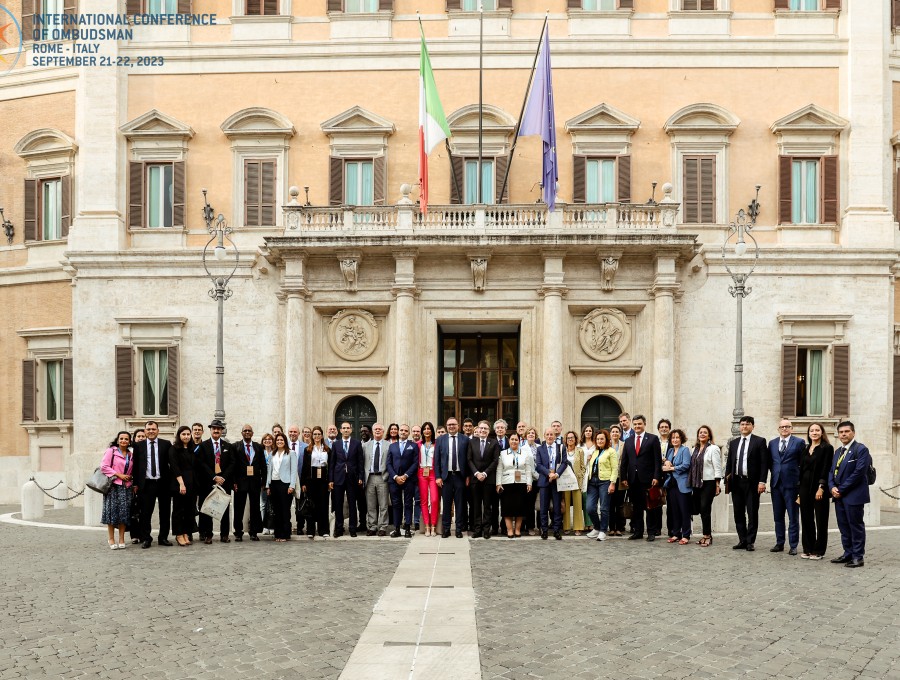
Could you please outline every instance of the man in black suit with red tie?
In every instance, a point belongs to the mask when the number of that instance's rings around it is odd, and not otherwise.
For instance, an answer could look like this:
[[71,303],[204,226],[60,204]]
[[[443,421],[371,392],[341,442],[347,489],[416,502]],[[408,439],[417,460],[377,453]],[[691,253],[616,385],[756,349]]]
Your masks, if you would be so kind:
[[739,422],[740,436],[731,440],[725,474],[726,484],[726,492],[731,492],[735,525],[740,540],[732,549],[754,551],[758,527],[758,513],[760,502],[760,495],[765,492],[768,472],[768,456],[766,439],[752,433],[755,423],[753,416],[743,416]]
[[252,541],[258,541],[258,534],[262,529],[262,518],[258,501],[261,491],[265,487],[267,472],[264,449],[260,444],[252,441],[253,433],[252,425],[246,424],[242,428],[242,440],[236,446],[236,461],[234,467],[234,529],[235,541],[239,542],[243,540],[243,516],[248,497],[251,501],[248,532]]
[[[629,499],[632,503],[633,511],[631,522],[632,532],[628,540],[637,540],[643,537],[644,529],[644,515],[646,511],[647,495],[648,489],[659,486],[662,474],[661,463],[660,442],[657,436],[645,432],[646,420],[643,415],[635,415],[631,422],[634,434],[624,442],[619,478],[627,490]],[[651,529],[647,536],[647,541],[655,541],[655,534]]]
[[151,520],[154,509],[158,502],[160,527],[157,540],[160,545],[169,546],[173,544],[168,540],[172,502],[170,493],[169,458],[171,447],[171,441],[158,438],[159,431],[157,422],[150,420],[145,425],[146,439],[134,445],[133,488],[140,504],[140,513],[142,548],[146,549],[152,545]]
[[[228,493],[233,481],[235,459],[233,446],[221,438],[226,426],[220,419],[215,419],[208,425],[211,437],[201,443],[197,463],[196,474],[200,504],[217,484]],[[206,544],[212,544],[213,525],[211,516],[200,513],[198,524],[199,534]],[[220,522],[220,541],[224,543],[230,542],[229,513],[227,509]]]
[[357,537],[358,521],[356,495],[364,492],[363,485],[364,461],[362,445],[359,440],[351,438],[352,428],[350,422],[343,422],[340,429],[341,437],[337,438],[329,454],[329,488],[332,492],[332,508],[335,514],[334,538],[340,537],[343,533],[343,506],[345,494],[347,498],[349,515],[349,533],[351,537]]

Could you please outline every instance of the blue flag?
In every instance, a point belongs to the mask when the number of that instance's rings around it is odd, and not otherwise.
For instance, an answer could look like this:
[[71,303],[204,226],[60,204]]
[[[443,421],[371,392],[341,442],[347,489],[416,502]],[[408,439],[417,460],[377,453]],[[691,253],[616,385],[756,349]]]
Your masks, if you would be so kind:
[[545,29],[538,59],[536,69],[518,134],[520,136],[540,135],[543,143],[543,170],[542,175],[543,199],[551,211],[555,209],[556,189],[558,174],[554,104],[552,85],[548,30]]

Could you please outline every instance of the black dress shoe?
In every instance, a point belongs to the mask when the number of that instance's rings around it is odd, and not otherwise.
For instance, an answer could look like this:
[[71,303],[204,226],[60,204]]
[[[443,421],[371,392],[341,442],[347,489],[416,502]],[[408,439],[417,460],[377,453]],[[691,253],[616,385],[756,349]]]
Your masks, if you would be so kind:
[[455,536],[455,537],[459,539],[463,538],[463,532],[461,531],[456,531]]
[[774,553],[783,552],[784,548],[783,544],[777,544],[772,548],[771,547],[770,552]]
[[220,538],[220,542],[224,543],[228,543],[231,542],[230,538],[227,536],[221,536]]
[[562,540],[562,536],[560,532],[554,532],[554,536],[555,540]]
[[365,532],[368,537],[375,536],[377,532],[375,530],[369,529]]
[[417,521],[414,525],[414,531],[416,532],[420,531],[420,523],[418,522]]
[[542,540],[546,540],[548,539],[548,535],[546,531],[541,531],[540,535]]
[[151,547],[152,543],[150,540],[145,540],[142,544],[142,549],[147,549]]
[[204,537],[204,542],[207,546],[208,545],[212,544],[212,537],[207,537],[205,539]]
[[258,536],[254,534],[251,534],[250,536],[250,540],[253,541],[258,541],[260,540]]
[[233,539],[237,542],[242,542],[243,540],[242,536],[237,536]]
[[852,559],[844,565],[848,568],[859,568],[864,566],[864,560],[860,559],[858,560]]
[[139,538],[132,538],[131,543],[134,545],[138,544],[142,542]]
[[739,550],[746,549],[747,547],[747,543],[742,541],[732,547],[733,550]]
[[830,562],[836,564],[842,564],[847,563],[851,561],[851,557],[848,555],[843,555],[836,558],[831,559]]
[[486,532],[484,532],[483,537],[484,539],[488,539],[491,537],[491,533],[488,531]]
[[449,538],[451,532],[449,531],[443,531],[441,535],[443,539],[444,538]]
[[395,529],[390,533],[390,537],[392,538],[396,538],[401,536],[400,531],[399,529]]
[[350,537],[353,538],[357,537],[357,533],[355,530],[351,530],[349,533]]
[[472,538],[478,539],[476,538],[482,538],[483,534],[481,531],[477,531],[479,532],[475,532],[472,534]]
[[163,540],[158,540],[158,544],[160,545],[167,546],[171,547],[173,544],[169,541],[166,539],[161,539]]
[[646,542],[651,542],[655,541],[656,535],[654,534],[649,534],[646,539],[648,541]]
[[640,540],[644,536],[641,534],[632,533],[628,538],[627,540]]
[[751,551],[755,551],[755,545],[751,543],[748,543],[746,547],[746,551],[753,552]]
[[797,549],[795,548],[790,548],[788,554],[792,556],[796,556],[797,554]]
[[413,536],[411,530],[408,528],[407,528],[404,533],[404,537],[407,538],[412,538]]
[[387,532],[384,530],[378,530],[376,535],[380,537],[383,537],[387,535]]

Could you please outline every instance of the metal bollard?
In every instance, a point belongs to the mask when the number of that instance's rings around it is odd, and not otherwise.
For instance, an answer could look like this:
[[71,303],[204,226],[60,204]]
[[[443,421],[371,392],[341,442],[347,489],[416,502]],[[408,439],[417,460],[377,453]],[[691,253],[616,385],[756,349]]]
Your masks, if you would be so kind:
[[25,520],[36,520],[44,517],[44,494],[34,480],[30,480],[23,485],[21,493],[21,517]]
[[103,495],[98,493],[86,486],[84,494],[84,526],[100,526],[103,506]]

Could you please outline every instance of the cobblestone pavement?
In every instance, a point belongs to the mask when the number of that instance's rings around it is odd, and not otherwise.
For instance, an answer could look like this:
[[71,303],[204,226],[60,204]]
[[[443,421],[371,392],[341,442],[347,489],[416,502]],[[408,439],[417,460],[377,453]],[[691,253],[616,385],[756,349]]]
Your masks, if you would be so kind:
[[[154,546],[146,551],[135,545],[115,552],[105,547],[105,533],[29,527],[0,524],[3,576],[0,588],[0,678],[231,678],[337,678],[407,547],[407,541],[368,540],[363,548],[357,539],[308,542],[306,538],[275,546],[268,537],[260,541],[183,548]],[[54,512],[48,510],[45,521],[54,521]],[[363,572],[366,578],[350,578],[352,574]],[[0,508],[5,513],[19,508]]]
[[[734,536],[719,536],[710,548],[611,539],[603,543],[581,537],[566,537],[562,542],[539,539],[474,541],[471,555],[482,671],[484,680],[538,678],[663,678],[822,679],[869,678],[900,679],[900,612],[897,580],[900,573],[900,530],[870,530],[864,569],[847,569],[824,560],[816,562],[768,552],[774,541],[771,534],[758,537],[757,552],[733,551]],[[829,534],[829,558],[841,553],[839,534]],[[882,513],[883,520],[893,525],[896,513]]]

